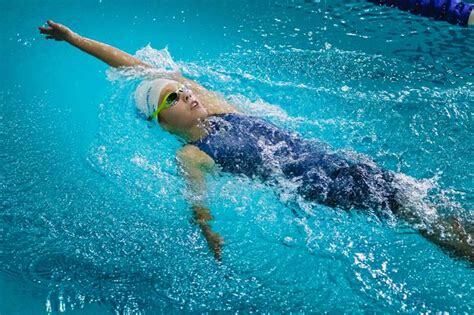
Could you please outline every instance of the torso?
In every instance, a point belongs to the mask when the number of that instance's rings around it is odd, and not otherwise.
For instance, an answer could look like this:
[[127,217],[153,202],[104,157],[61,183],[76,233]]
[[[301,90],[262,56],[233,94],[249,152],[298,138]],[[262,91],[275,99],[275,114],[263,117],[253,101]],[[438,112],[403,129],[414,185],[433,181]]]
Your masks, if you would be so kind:
[[207,127],[209,134],[203,138],[192,143],[211,157],[227,172],[238,173],[253,177],[255,176],[266,178],[277,168],[291,160],[301,156],[304,152],[304,144],[297,135],[282,130],[265,120],[250,116],[232,113],[228,113],[211,116],[206,120]]
[[390,172],[381,169],[373,165],[350,160],[338,154],[325,149],[320,143],[302,139],[296,134],[285,131],[263,119],[235,113],[227,113],[208,117],[206,121],[208,131],[208,135],[197,141],[191,143],[207,154],[226,172],[260,178],[265,181],[273,181],[277,178],[284,178],[299,185],[298,191],[306,198],[333,206],[339,206],[345,208],[356,206],[364,208],[375,207],[387,207],[394,200],[387,200],[393,197],[393,192],[389,183],[391,179]]

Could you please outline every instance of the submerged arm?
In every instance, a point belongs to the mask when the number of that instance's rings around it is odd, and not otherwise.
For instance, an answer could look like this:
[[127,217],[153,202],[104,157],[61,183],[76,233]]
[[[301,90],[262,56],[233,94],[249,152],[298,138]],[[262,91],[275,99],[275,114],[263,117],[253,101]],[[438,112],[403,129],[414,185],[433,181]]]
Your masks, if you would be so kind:
[[150,66],[129,54],[121,50],[106,44],[90,39],[83,37],[69,29],[69,28],[61,24],[56,23],[50,20],[47,21],[48,27],[39,27],[40,33],[46,35],[46,39],[53,39],[57,41],[65,41],[85,52],[103,61],[113,67],[122,67],[141,66],[148,67]]
[[210,224],[212,217],[209,210],[204,204],[204,197],[206,189],[205,182],[205,171],[209,171],[214,165],[214,161],[206,154],[193,145],[187,145],[179,151],[177,155],[180,165],[188,184],[189,194],[189,198],[192,203],[193,216],[196,224],[200,227],[201,231],[207,242],[209,247],[213,251],[214,256],[217,260],[221,260],[221,249],[223,241],[219,234],[212,231]]

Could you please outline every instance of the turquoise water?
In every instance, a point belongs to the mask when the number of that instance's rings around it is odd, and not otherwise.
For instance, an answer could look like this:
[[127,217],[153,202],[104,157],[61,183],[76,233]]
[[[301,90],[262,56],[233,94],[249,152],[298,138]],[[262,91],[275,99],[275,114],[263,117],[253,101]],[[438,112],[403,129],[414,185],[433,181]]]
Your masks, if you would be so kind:
[[161,313],[185,311],[363,312],[474,312],[474,270],[465,261],[453,259],[404,224],[353,211],[349,213],[303,202],[287,191],[277,191],[250,179],[223,174],[209,177],[209,205],[215,217],[213,226],[225,239],[223,262],[216,265],[198,228],[190,223],[190,209],[184,195],[185,184],[178,172],[174,154],[182,143],[159,128],[140,119],[134,108],[132,93],[143,74],[110,70],[103,64],[63,43],[42,40],[35,28],[50,17],[86,36],[104,41],[142,57],[162,71],[176,69],[229,99],[241,110],[268,119],[280,126],[328,143],[333,149],[362,154],[387,168],[421,180],[413,185],[413,196],[425,195],[442,213],[472,218],[474,206],[473,159],[474,31],[358,1],[188,1],[139,4],[106,1],[65,4],[61,1],[31,2],[2,2],[0,114],[0,234],[0,314],[75,313]]

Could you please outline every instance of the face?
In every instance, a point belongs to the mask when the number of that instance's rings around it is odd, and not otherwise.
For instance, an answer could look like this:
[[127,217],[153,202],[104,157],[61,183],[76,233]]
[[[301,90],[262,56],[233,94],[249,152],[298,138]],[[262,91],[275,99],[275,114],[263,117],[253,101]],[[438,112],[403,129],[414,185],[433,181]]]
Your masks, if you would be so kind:
[[158,104],[162,102],[164,97],[168,94],[173,92],[177,92],[178,96],[177,102],[170,107],[161,111],[159,115],[161,123],[173,131],[183,131],[197,124],[199,120],[208,116],[208,113],[199,100],[192,92],[192,91],[186,88],[180,89],[182,86],[177,83],[170,83],[162,89]]

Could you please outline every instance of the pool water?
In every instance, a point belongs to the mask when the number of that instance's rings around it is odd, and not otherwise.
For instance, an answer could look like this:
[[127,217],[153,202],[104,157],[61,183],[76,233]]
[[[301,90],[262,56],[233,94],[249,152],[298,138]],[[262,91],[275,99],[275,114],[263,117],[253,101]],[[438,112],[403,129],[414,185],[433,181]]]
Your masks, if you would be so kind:
[[[198,228],[190,222],[191,213],[185,195],[185,183],[178,171],[174,153],[183,143],[136,114],[132,94],[140,79],[176,69],[222,95],[244,112],[265,118],[304,137],[321,140],[334,149],[376,160],[379,165],[419,180],[412,192],[415,197],[424,194],[442,213],[472,219],[474,206],[473,153],[474,63],[473,29],[461,28],[362,1],[162,1],[147,5],[121,1],[84,1],[66,5],[63,1],[15,2],[2,0],[0,115],[0,295],[0,314],[77,313],[153,313],[219,311],[246,312],[412,312],[472,313],[474,309],[474,271],[468,262],[450,257],[407,225],[369,213],[349,212],[306,203],[284,190],[277,191],[255,180],[218,173],[208,177],[208,204],[215,218],[213,228],[225,238],[222,264],[216,264]],[[112,69],[64,43],[43,40],[35,28],[49,18],[65,24],[81,34],[117,46],[155,65],[159,69],[145,74]]]

